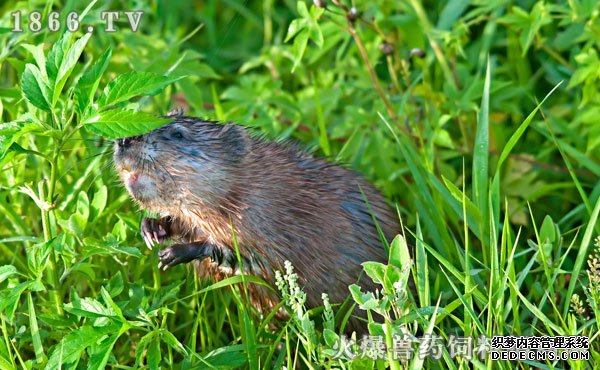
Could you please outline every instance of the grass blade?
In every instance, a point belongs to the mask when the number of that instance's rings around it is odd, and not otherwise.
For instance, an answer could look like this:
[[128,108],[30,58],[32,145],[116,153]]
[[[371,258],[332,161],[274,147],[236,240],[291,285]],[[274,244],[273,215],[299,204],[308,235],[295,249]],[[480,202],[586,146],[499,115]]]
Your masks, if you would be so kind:
[[597,223],[600,212],[600,196],[597,200],[589,222],[586,228],[572,271],[571,278],[565,299],[563,310],[563,317],[566,317],[569,307],[570,299],[573,294],[576,285],[579,281],[578,278],[586,259],[588,249],[592,241],[592,234]]
[[477,128],[473,153],[473,180],[472,184],[473,202],[477,206],[482,217],[482,226],[486,227],[488,198],[488,173],[489,139],[489,107],[490,85],[490,62],[488,58],[482,99],[477,121]]

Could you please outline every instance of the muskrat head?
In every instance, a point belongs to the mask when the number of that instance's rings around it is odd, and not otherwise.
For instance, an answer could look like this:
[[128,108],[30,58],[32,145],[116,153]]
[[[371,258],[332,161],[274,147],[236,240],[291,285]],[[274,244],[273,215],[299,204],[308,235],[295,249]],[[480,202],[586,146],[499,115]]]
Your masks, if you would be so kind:
[[199,205],[217,205],[228,192],[234,180],[232,176],[240,171],[235,169],[241,167],[246,151],[246,140],[243,128],[230,124],[221,124],[199,120],[191,117],[177,117],[174,121],[144,135],[119,139],[115,142],[114,161],[122,181],[131,195],[144,208],[159,212],[175,208],[192,207]]

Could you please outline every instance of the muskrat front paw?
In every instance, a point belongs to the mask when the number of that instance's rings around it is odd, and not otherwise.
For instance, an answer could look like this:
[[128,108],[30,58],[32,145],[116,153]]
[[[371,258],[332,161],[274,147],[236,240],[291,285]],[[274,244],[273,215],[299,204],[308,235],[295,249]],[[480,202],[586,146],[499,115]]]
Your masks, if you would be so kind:
[[183,263],[187,263],[197,259],[203,259],[210,256],[210,248],[207,248],[207,244],[203,242],[192,242],[194,243],[176,244],[161,250],[158,253],[159,261],[158,268],[165,270],[170,267]]
[[159,261],[158,266],[159,269],[165,270],[170,267],[179,264],[177,254],[172,246],[167,248],[163,249],[158,252]]
[[152,249],[153,245],[162,243],[168,236],[167,231],[168,227],[166,218],[154,219],[156,218],[143,218],[140,227],[141,233],[144,240],[148,248]]

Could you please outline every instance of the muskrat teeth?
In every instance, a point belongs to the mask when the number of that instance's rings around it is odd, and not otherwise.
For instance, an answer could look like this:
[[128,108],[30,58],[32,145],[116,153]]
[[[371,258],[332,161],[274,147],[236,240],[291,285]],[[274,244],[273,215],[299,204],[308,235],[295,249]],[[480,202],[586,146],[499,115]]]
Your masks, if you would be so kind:
[[140,227],[141,233],[144,241],[147,247],[151,250],[154,245],[162,243],[167,237],[167,232],[161,222],[161,219],[147,218],[143,218]]

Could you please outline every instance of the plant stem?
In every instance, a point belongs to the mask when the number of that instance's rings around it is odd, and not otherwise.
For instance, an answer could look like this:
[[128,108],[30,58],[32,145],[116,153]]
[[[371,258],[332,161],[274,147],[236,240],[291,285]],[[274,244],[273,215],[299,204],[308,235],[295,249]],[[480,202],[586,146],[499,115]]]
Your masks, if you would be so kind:
[[386,55],[386,63],[388,68],[388,72],[390,75],[394,86],[398,94],[402,94],[402,89],[397,76],[397,72],[395,66],[394,67],[393,57],[388,55],[387,57]]
[[[385,318],[384,329],[386,344],[386,348],[393,348],[393,332],[391,323],[389,318]],[[401,369],[400,365],[396,359],[394,359],[394,355],[393,351],[386,351],[387,359],[388,357],[389,365],[390,369],[395,370],[399,370]]]
[[[5,343],[4,343],[6,350],[8,356],[5,358],[10,359],[11,363],[10,364],[14,367],[12,368],[16,368],[15,359],[14,361],[15,356],[12,356],[11,339],[9,338],[8,331],[6,327],[5,316],[2,314],[0,314],[0,320],[1,328],[0,332],[1,332]],[[17,354],[18,356],[18,351]]]
[[361,57],[365,63],[370,77],[377,92],[384,103],[389,116],[394,120],[397,119],[393,108],[381,86],[378,80],[373,67],[368,57],[367,53],[361,40],[352,22],[353,21],[347,20],[348,30],[350,34],[353,38],[359,50]]
[[[50,162],[51,166],[50,180],[48,186],[48,193],[46,198],[46,206],[41,209],[42,215],[42,224],[45,242],[47,243],[53,238],[51,225],[50,224],[50,215],[54,207],[52,203],[55,189],[56,179],[56,172],[58,153],[57,148],[60,147],[60,143],[56,143],[55,151]],[[46,278],[52,287],[51,298],[55,306],[57,312],[61,317],[63,314],[62,301],[59,289],[60,290],[58,273],[56,265],[56,257],[54,248],[51,248],[49,256],[48,266],[46,270]],[[38,191],[40,200],[44,199],[44,191],[43,182],[38,183]]]

